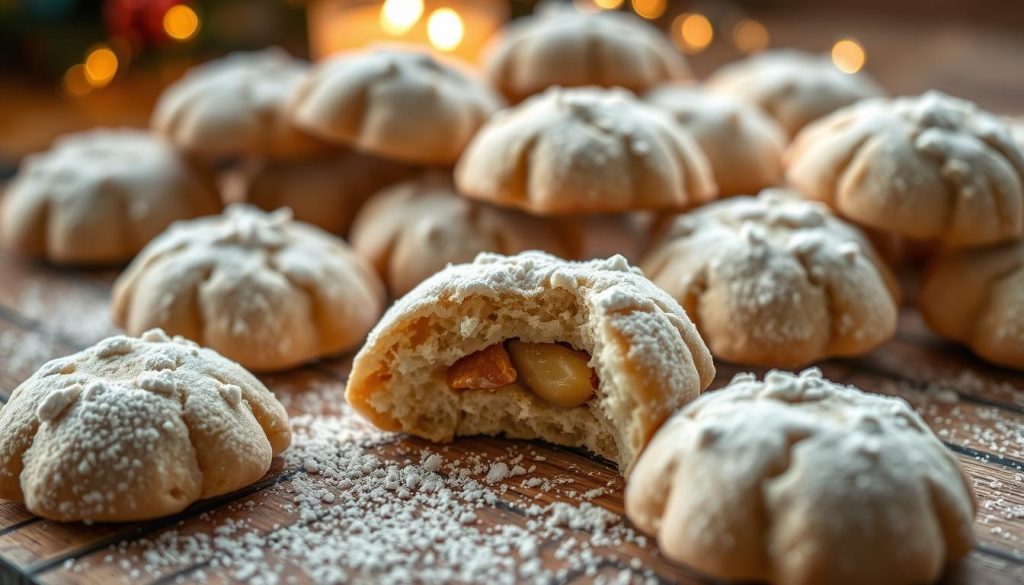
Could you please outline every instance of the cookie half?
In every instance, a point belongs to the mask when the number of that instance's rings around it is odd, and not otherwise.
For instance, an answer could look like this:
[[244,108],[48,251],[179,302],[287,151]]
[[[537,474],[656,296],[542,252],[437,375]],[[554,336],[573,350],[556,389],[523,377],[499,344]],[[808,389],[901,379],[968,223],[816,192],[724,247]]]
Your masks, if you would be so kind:
[[449,441],[457,436],[482,434],[545,440],[556,444],[583,448],[616,462],[625,473],[655,431],[675,409],[696,397],[711,381],[715,372],[711,357],[686,314],[672,298],[655,287],[621,257],[581,263],[566,262],[536,251],[512,256],[481,254],[473,263],[451,266],[417,286],[387,312],[355,359],[345,396],[354,409],[382,429],[406,432],[435,441]]

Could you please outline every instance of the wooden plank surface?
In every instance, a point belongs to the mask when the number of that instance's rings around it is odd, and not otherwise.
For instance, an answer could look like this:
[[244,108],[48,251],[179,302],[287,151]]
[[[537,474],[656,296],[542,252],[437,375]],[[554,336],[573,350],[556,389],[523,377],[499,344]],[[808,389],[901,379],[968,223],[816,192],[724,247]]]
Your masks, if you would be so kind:
[[[198,504],[174,518],[126,525],[61,524],[34,518],[17,504],[0,504],[0,581],[54,583],[115,583],[234,582],[274,574],[284,582],[312,582],[323,576],[324,566],[307,552],[279,550],[280,542],[298,538],[293,528],[311,508],[294,503],[312,489],[323,489],[324,535],[345,526],[333,513],[348,488],[327,474],[311,471],[299,458],[284,456],[261,482],[237,494]],[[426,451],[443,459],[442,474],[457,462],[476,461],[472,477],[497,497],[492,503],[474,510],[473,531],[532,530],[558,502],[599,507],[610,512],[608,526],[546,528],[538,543],[543,564],[560,583],[623,579],[703,584],[707,579],[660,556],[651,542],[634,533],[622,517],[622,480],[609,463],[576,451],[536,443],[484,438],[463,440],[441,447],[417,439],[385,435],[368,428],[349,412],[342,397],[349,358],[337,358],[283,374],[264,376],[264,381],[278,395],[300,427],[327,419],[346,437],[323,448],[325,453],[347,444],[396,469],[418,463]],[[965,466],[978,496],[977,548],[968,559],[949,570],[945,583],[1024,583],[1024,375],[982,364],[963,350],[933,337],[909,308],[903,313],[898,337],[868,357],[828,362],[822,366],[827,376],[872,391],[899,396],[913,404]],[[0,256],[0,394],[1,399],[43,362],[85,346],[115,330],[107,317],[111,272],[60,271]],[[527,461],[532,469],[525,477],[508,477],[489,485],[486,478],[489,462]],[[574,554],[587,557],[586,563],[573,565],[573,554],[559,556],[565,541],[585,543]],[[746,368],[720,363],[716,388]],[[292,544],[317,549],[315,524]],[[218,534],[227,534],[232,542],[255,542],[217,549]],[[255,565],[238,557],[263,551]],[[347,576],[373,579],[374,572]],[[301,431],[294,449],[303,450]],[[609,545],[606,530],[616,534]]]

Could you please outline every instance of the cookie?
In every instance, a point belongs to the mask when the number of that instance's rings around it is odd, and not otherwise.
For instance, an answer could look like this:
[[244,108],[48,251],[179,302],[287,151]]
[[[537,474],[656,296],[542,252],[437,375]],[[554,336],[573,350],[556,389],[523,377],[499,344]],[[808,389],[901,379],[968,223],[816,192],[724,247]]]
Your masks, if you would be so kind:
[[0,210],[0,239],[9,250],[29,258],[43,259],[56,264],[110,264],[128,261],[150,240],[174,221],[219,212],[220,202],[213,180],[179,153],[169,142],[145,131],[126,129],[100,129],[60,137],[49,151],[27,156],[7,189]]
[[1016,118],[1008,118],[1007,121],[1010,126],[1013,137],[1019,146],[1024,150],[1024,117],[1020,117]]
[[864,99],[884,95],[882,90],[866,73],[847,74],[836,68],[827,56],[788,49],[767,51],[721,67],[705,82],[708,89],[751,101],[775,119],[790,136],[794,136],[809,123],[834,111]]
[[519,208],[538,215],[624,212],[642,210],[680,210],[713,200],[716,191],[708,162],[695,139],[661,110],[646,104],[627,91],[595,88],[552,89],[492,116],[475,137],[456,166],[456,185],[466,196],[499,205]]
[[325,152],[329,146],[295,127],[287,118],[286,109],[309,70],[308,63],[294,58],[280,48],[276,47],[254,52],[237,52],[190,69],[182,78],[167,87],[156,104],[151,124],[155,131],[166,136],[177,146],[186,152],[216,159],[245,156],[281,158],[299,158]]
[[116,336],[75,354],[48,362],[15,390],[0,412],[0,498],[24,503],[32,514],[59,521],[137,521],[176,514],[197,500],[233,492],[262,478],[270,468],[272,458],[290,446],[290,427],[285,409],[258,379],[238,365],[211,350],[155,329],[137,338]]
[[344,150],[314,158],[284,161],[267,159],[251,160],[232,172],[232,179],[241,199],[267,211],[287,207],[291,209],[296,220],[311,224],[336,234],[347,234],[356,213],[371,196],[387,186],[412,176],[414,168],[389,160],[349,150]]
[[932,330],[946,338],[965,345],[985,360],[1011,368],[1024,369],[1024,266],[1024,243],[1018,242],[982,249],[950,250],[935,256],[927,267],[917,299],[919,309]]
[[643,96],[645,101],[668,112],[697,140],[709,162],[720,196],[754,194],[763,188],[782,184],[785,180],[782,159],[788,139],[784,131],[772,118],[750,103],[725,94],[708,92],[695,85],[681,84],[659,85]]
[[412,46],[386,45],[359,51],[342,53],[318,64],[300,89],[291,111],[294,123],[327,141],[413,164],[452,165],[478,128],[502,103],[501,99],[465,67],[453,60],[442,60]]
[[740,374],[724,389],[703,396],[667,421],[639,460],[625,490],[625,510],[636,527],[656,538],[663,555],[723,581],[770,583],[774,585],[858,585],[867,583],[906,585],[936,582],[949,562],[967,556],[973,547],[972,524],[975,506],[969,481],[957,460],[905,401],[863,392],[825,380],[817,369],[795,374],[773,370],[760,382],[751,374]]
[[521,18],[508,25],[487,50],[484,57],[486,74],[490,81],[510,102],[515,103],[553,86],[570,87],[588,86],[621,87],[640,93],[661,82],[693,77],[685,59],[660,31],[632,15],[618,12],[584,13],[574,10],[552,9]]
[[352,408],[382,429],[409,433],[434,441],[449,441],[461,435],[502,435],[583,448],[614,461],[626,472],[659,425],[678,407],[696,397],[711,381],[715,372],[710,355],[687,316],[675,301],[655,287],[620,256],[583,263],[567,262],[537,251],[511,256],[480,254],[473,263],[450,266],[417,286],[386,313],[356,357],[345,395]]
[[308,224],[292,221],[286,208],[270,214],[242,204],[234,204],[221,215],[176,224],[150,244],[117,280],[113,293],[113,315],[115,322],[134,335],[156,326],[209,347],[255,371],[283,370],[328,355],[350,350],[358,345],[383,311],[385,290],[371,266],[351,251],[343,241]]
[[973,103],[930,91],[922,96],[872,100],[839,111],[807,128],[793,143],[786,155],[788,182],[807,196],[827,203],[842,215],[866,227],[917,240],[933,240],[951,247],[981,246],[1012,240],[1024,236],[1024,152],[1014,141],[1005,121],[976,107]]
[[470,262],[481,252],[512,254],[534,249],[542,250],[564,257],[573,255],[556,222],[460,197],[449,178],[440,174],[432,174],[396,185],[374,196],[358,215],[352,230],[351,243],[356,251],[372,262],[394,296],[402,296],[426,278],[443,269],[449,264]]
[[715,203],[674,219],[640,264],[647,276],[681,303],[692,318],[715,356],[735,363],[787,367],[804,365],[832,356],[848,356],[866,353],[891,338],[896,328],[899,294],[896,282],[863,233],[833,216],[823,204],[804,200],[794,192],[770,188],[756,197],[737,197]]

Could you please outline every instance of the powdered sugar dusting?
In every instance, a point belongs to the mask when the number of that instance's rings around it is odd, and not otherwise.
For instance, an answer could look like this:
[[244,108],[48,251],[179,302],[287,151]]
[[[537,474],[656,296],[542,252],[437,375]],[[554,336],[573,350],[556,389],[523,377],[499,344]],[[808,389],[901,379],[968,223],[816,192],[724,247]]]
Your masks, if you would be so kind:
[[[657,582],[654,572],[638,563],[630,563],[628,549],[650,546],[648,539],[628,528],[621,516],[587,500],[600,499],[608,489],[621,490],[622,481],[607,469],[608,485],[577,492],[572,474],[552,479],[533,476],[547,459],[528,444],[512,444],[495,451],[432,450],[392,442],[392,437],[351,427],[350,416],[302,416],[294,419],[295,445],[285,456],[286,469],[298,470],[279,486],[236,504],[234,512],[201,518],[147,539],[113,547],[97,561],[81,562],[66,568],[73,573],[89,572],[136,557],[145,562],[124,580],[162,577],[193,565],[201,568],[180,574],[176,582],[206,582],[224,575],[258,585],[282,582],[285,574],[325,583],[363,581],[385,584],[469,582],[506,583],[522,582],[555,583],[579,574],[595,576],[610,563],[619,582]],[[268,524],[245,512],[259,508],[274,523]]]

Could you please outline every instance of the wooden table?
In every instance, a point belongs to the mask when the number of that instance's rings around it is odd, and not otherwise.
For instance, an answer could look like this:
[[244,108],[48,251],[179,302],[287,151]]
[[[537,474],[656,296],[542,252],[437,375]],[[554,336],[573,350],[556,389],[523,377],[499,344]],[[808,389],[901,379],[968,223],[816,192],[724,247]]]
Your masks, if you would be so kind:
[[[896,339],[864,359],[831,361],[823,366],[827,377],[869,390],[903,397],[915,406],[967,469],[978,497],[977,546],[968,560],[950,569],[947,583],[1024,583],[1024,413],[1024,375],[988,366],[926,332],[914,311],[906,309]],[[296,481],[340,492],[337,484],[299,462],[278,458],[266,478],[237,494],[199,503],[173,518],[125,525],[66,525],[35,518],[20,505],[0,502],[0,583],[172,583],[206,579],[216,583],[238,580],[238,567],[225,567],[201,554],[186,556],[179,564],[163,556],[157,564],[143,560],[156,542],[180,535],[216,535],[219,528],[241,524],[265,538],[295,522]],[[488,439],[464,439],[442,448],[403,436],[387,436],[364,427],[347,410],[341,397],[349,360],[343,357],[264,379],[294,415],[331,415],[336,420],[352,420],[353,436],[374,437],[362,447],[383,461],[416,463],[416,453],[429,448],[448,461],[478,457],[483,463],[524,455],[528,461],[543,461],[529,478],[562,478],[554,490],[512,476],[489,486],[499,498],[476,511],[475,530],[526,525],[525,506],[567,502],[579,504],[579,494],[598,489],[590,503],[610,511],[617,530],[627,530],[622,515],[622,481],[609,463],[576,451],[536,444]],[[80,349],[115,331],[107,317],[109,294],[115,271],[59,270],[0,257],[0,400],[45,360]],[[659,582],[706,583],[697,573],[664,560],[650,543],[642,546],[632,537],[619,547],[594,547],[593,576],[578,568],[559,576],[556,582],[587,582],[598,576],[646,575]],[[300,559],[280,558],[281,582],[310,582]],[[586,530],[564,528],[559,539],[571,536],[584,543],[593,536]],[[721,364],[715,386],[725,384],[739,368]],[[545,567],[557,568],[567,561],[544,556]],[[540,540],[540,550],[555,549],[560,542]],[[483,472],[473,475],[484,484]]]

